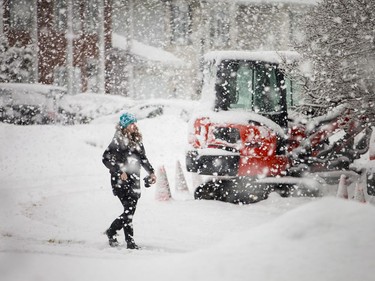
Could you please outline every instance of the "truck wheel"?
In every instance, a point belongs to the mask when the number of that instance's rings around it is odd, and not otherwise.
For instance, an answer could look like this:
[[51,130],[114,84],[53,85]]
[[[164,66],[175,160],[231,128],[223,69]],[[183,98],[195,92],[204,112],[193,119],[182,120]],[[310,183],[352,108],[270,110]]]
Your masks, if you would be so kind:
[[233,178],[235,179],[223,180],[219,181],[220,186],[217,190],[217,195],[218,200],[235,204],[250,204],[259,202],[268,198],[269,191],[268,187],[261,184],[255,183],[245,178]]

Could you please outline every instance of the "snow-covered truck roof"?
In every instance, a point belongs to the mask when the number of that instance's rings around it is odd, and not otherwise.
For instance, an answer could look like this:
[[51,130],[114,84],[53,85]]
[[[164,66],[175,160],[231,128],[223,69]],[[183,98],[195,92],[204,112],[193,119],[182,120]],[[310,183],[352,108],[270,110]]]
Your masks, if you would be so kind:
[[288,63],[298,60],[300,56],[297,52],[293,51],[214,51],[207,53],[203,58],[207,61],[213,61],[220,62],[224,60],[237,60],[258,61],[262,61],[272,63],[276,63],[278,64],[285,61]]

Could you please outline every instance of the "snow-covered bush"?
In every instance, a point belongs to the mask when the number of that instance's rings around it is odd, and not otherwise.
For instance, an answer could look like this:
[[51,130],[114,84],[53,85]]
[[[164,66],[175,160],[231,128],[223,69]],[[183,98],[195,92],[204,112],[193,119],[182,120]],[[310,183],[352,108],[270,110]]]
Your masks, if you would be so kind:
[[311,66],[311,71],[308,77],[300,77],[303,83],[307,102],[316,105],[314,112],[318,114],[327,112],[333,107],[347,102],[353,110],[353,115],[360,115],[368,117],[370,122],[375,120],[375,17],[375,1],[371,0],[323,0],[311,9],[303,26],[305,37],[295,46],[304,58],[304,63],[308,62]]
[[16,45],[11,47],[4,38],[0,36],[0,83],[16,82],[17,83],[26,83],[31,82],[32,78],[33,69],[33,52],[31,46],[24,46],[26,47]]

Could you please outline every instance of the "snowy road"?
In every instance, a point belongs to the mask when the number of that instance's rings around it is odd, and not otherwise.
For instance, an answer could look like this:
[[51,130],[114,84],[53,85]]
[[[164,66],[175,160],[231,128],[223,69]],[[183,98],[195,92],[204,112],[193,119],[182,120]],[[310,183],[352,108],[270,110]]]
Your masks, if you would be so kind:
[[362,205],[337,199],[281,198],[275,193],[268,200],[252,205],[242,206],[210,201],[193,201],[191,193],[178,193],[174,188],[174,179],[176,160],[183,161],[186,142],[187,124],[176,116],[164,116],[139,122],[148,156],[155,168],[165,165],[174,200],[160,203],[154,199],[154,187],[142,190],[142,196],[134,219],[136,240],[143,249],[139,251],[130,251],[122,247],[115,249],[108,247],[106,237],[102,234],[114,217],[121,213],[121,205],[111,192],[108,172],[101,162],[101,155],[113,136],[114,128],[113,118],[99,120],[93,124],[66,127],[60,126],[13,126],[0,124],[0,209],[0,268],[1,280],[105,280],[122,277],[128,280],[251,280],[373,280],[375,273],[375,249],[373,241],[375,230],[375,209],[371,204]]

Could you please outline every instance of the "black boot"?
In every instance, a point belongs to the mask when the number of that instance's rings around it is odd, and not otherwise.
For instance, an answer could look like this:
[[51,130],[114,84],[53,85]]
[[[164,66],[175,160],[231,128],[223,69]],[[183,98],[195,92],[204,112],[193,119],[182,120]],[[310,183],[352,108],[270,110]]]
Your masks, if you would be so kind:
[[107,231],[106,229],[106,234],[108,238],[109,244],[111,247],[115,247],[119,246],[119,243],[115,237],[113,237],[117,234],[111,234],[114,233],[110,230],[112,229],[108,229]]
[[127,245],[127,248],[130,249],[139,249],[139,246],[135,243],[133,239],[130,239],[132,240],[126,241]]
[[119,246],[119,243],[115,237],[117,234],[117,230],[120,230],[122,227],[123,223],[121,219],[117,218],[112,223],[109,229],[106,230],[106,234],[108,238],[109,244],[111,247],[115,247]]
[[133,238],[133,231],[132,224],[129,224],[124,226],[125,241],[127,245],[128,250],[129,249],[139,249],[138,245],[135,242]]

